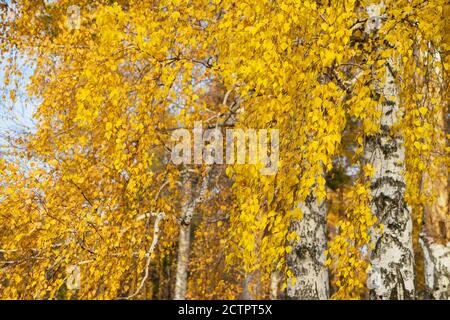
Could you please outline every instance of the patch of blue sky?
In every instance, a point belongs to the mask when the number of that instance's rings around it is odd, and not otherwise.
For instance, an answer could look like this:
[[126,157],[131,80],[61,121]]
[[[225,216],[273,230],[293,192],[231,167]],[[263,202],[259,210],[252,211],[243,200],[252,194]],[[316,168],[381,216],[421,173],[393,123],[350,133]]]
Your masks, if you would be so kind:
[[[14,139],[24,133],[33,133],[36,129],[36,124],[33,116],[39,102],[37,98],[28,96],[27,87],[30,81],[30,78],[35,69],[35,65],[30,60],[25,57],[21,57],[17,59],[20,70],[22,74],[9,80],[8,85],[5,85],[6,69],[8,64],[8,60],[12,54],[11,52],[0,57],[0,97],[2,97],[0,100],[0,153],[5,152],[5,148],[8,148],[8,139]],[[17,98],[13,101],[10,94],[13,89]]]

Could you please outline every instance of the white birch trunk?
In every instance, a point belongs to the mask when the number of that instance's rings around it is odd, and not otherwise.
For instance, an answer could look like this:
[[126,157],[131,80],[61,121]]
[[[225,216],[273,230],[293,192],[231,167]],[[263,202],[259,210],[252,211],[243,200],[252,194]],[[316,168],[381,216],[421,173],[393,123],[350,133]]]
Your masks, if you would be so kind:
[[[393,73],[395,62],[387,60],[385,70],[385,81],[377,85],[377,92],[385,101],[378,106],[382,113],[381,120],[381,129],[379,133],[366,139],[364,157],[366,163],[370,163],[375,168],[375,173],[372,179],[371,191],[372,197],[371,207],[372,213],[378,218],[377,225],[383,224],[385,229],[380,233],[372,232],[371,237],[375,247],[370,253],[371,268],[369,272],[367,285],[370,290],[370,299],[415,299],[415,290],[414,257],[412,239],[412,221],[409,208],[405,200],[405,178],[403,174],[404,170],[405,152],[404,142],[401,136],[393,131],[393,126],[397,124],[401,111],[398,90]],[[378,30],[381,24],[380,5],[373,5],[368,8],[369,18],[366,32],[370,33]]]
[[200,186],[198,197],[192,200],[192,182],[188,173],[183,176],[184,196],[185,197],[182,209],[182,215],[180,221],[180,229],[178,247],[177,269],[176,274],[175,287],[174,300],[185,300],[186,296],[188,276],[188,271],[191,242],[191,222],[196,210],[197,206],[203,202],[207,191],[210,173],[212,169],[212,166],[208,166],[206,170]]
[[287,259],[288,266],[296,280],[294,284],[293,279],[288,279],[286,296],[290,299],[309,300],[324,300],[329,298],[329,284],[328,271],[325,265],[325,255],[324,253],[327,248],[326,225],[326,207],[325,203],[318,204],[314,196],[309,196],[305,202],[300,205],[300,208],[303,213],[303,219],[291,222],[291,230],[296,232],[301,239],[297,242],[292,244],[292,251],[288,254]]
[[425,281],[428,291],[433,299],[446,300],[450,300],[450,242],[445,245],[434,242],[431,238],[421,235],[419,240],[424,253],[425,277]]
[[174,300],[185,300],[186,298],[188,271],[189,258],[191,242],[190,240],[191,228],[191,219],[193,215],[194,207],[194,203],[192,191],[192,186],[193,184],[189,172],[185,172],[182,176],[183,201],[181,209],[182,213],[180,221],[180,226],[178,244],[178,250],[175,285]]
[[187,225],[181,225],[180,228],[178,247],[178,258],[177,263],[176,278],[174,300],[186,300],[188,266],[189,262],[189,258],[191,243],[190,236],[191,238],[191,224]]

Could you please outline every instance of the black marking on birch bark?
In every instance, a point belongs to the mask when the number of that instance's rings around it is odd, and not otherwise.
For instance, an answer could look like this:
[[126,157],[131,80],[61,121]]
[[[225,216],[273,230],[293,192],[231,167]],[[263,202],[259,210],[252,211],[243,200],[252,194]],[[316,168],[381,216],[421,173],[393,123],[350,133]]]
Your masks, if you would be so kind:
[[366,150],[373,153],[377,149],[381,151],[383,155],[385,160],[388,160],[398,156],[398,152],[400,151],[399,146],[403,144],[403,140],[399,137],[392,137],[390,134],[391,129],[386,126],[381,126],[382,133],[377,135],[366,138]]
[[403,181],[392,178],[394,177],[387,176],[383,176],[383,177],[376,179],[371,185],[371,190],[382,189],[387,183],[391,186],[396,188],[397,193],[401,193],[403,195],[406,185]]

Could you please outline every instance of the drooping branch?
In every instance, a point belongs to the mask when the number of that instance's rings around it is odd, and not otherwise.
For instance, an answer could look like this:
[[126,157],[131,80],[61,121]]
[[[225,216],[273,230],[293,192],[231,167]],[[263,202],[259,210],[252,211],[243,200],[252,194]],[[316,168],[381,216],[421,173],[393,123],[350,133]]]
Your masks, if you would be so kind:
[[140,293],[140,292],[144,286],[147,279],[148,279],[149,273],[149,269],[151,261],[152,256],[154,252],[159,239],[159,230],[160,232],[159,225],[161,221],[161,220],[165,218],[165,214],[161,212],[156,214],[156,217],[154,225],[153,238],[152,242],[146,254],[147,259],[146,262],[144,270],[145,270],[144,276],[141,281],[139,286],[134,293],[126,298],[127,299],[131,299]]

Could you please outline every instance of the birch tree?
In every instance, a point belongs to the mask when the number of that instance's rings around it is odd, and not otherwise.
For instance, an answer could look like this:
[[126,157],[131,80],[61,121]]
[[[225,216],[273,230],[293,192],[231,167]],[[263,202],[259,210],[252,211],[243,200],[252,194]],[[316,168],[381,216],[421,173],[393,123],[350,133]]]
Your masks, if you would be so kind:
[[[167,293],[175,288],[175,298],[238,298],[241,293],[255,299],[273,297],[276,280],[272,275],[281,274],[279,288],[294,299],[327,299],[332,291],[334,299],[400,299],[415,298],[412,240],[413,221],[419,227],[424,205],[433,200],[422,191],[422,178],[448,160],[448,148],[436,117],[447,103],[448,87],[436,85],[439,72],[446,77],[450,66],[446,55],[440,63],[430,60],[434,54],[447,52],[444,0],[385,0],[383,4],[367,0],[320,1],[273,0],[193,0],[186,4],[178,0],[146,1],[78,1],[78,11],[70,0],[50,1],[19,0],[7,2],[15,11],[8,19],[0,19],[0,49],[6,63],[2,101],[13,105],[19,95],[13,86],[22,75],[23,63],[32,66],[27,88],[28,102],[36,104],[36,130],[8,140],[8,154],[0,153],[0,269],[2,298],[31,299],[143,299],[170,296],[157,290],[163,283]],[[186,184],[181,176],[185,167],[169,162],[170,133],[182,126],[191,129],[197,121],[205,121],[209,126],[280,133],[267,139],[275,146],[260,153],[255,161],[221,166],[220,174],[226,175],[227,202],[206,198],[210,188],[205,175],[197,166]],[[343,202],[348,203],[337,225],[338,233],[331,243],[326,244],[326,175],[335,169],[336,159],[347,157],[353,180]],[[445,297],[446,254],[433,233],[441,232],[441,223],[426,222],[426,236],[422,238],[427,260],[427,280],[433,297]],[[214,83],[220,83],[230,99],[210,104],[203,96]],[[79,265],[83,280],[79,289],[66,288],[67,267]],[[350,155],[342,151],[342,138],[351,123],[356,129]],[[209,229],[207,220],[219,217],[224,224]],[[434,221],[446,220],[437,210],[425,216]],[[198,285],[209,271],[223,272]],[[266,175],[260,173],[270,164],[277,169]],[[215,253],[220,251],[219,269],[214,261]],[[207,259],[200,261],[203,249],[207,250]],[[213,295],[210,288],[219,288]]]
[[[369,273],[368,286],[371,291],[370,295],[372,299],[415,299],[414,270],[414,255],[412,245],[412,223],[411,210],[405,200],[405,193],[406,187],[404,174],[405,166],[405,148],[403,139],[399,133],[393,131],[404,111],[399,94],[398,79],[395,78],[398,62],[391,58],[384,60],[384,75],[378,75],[380,80],[375,84],[377,96],[381,102],[377,108],[381,111],[380,126],[380,133],[367,138],[364,156],[365,161],[373,166],[375,172],[371,182],[372,198],[371,206],[372,212],[377,218],[378,223],[385,227],[380,235],[373,233],[372,238],[375,247],[370,254],[371,271]],[[369,36],[376,37],[381,25],[386,18],[383,13],[384,8],[382,4],[367,7],[368,18],[366,32]]]

